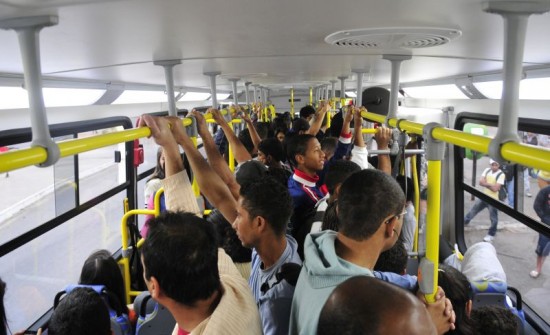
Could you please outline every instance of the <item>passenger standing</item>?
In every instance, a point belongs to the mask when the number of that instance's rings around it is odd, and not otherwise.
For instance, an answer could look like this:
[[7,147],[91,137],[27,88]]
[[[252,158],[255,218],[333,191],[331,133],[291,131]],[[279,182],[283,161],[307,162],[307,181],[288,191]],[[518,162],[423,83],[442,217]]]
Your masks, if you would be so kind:
[[298,245],[294,238],[286,234],[287,224],[292,211],[291,198],[285,186],[270,178],[264,179],[242,185],[237,210],[238,215],[233,225],[243,246],[252,248],[252,266],[249,284],[259,309],[263,328],[263,334],[288,334],[291,303],[294,292],[294,284],[280,278],[283,265],[290,262],[301,266],[301,260],[297,253]]
[[[145,114],[142,119],[151,129],[151,133],[157,143],[164,147],[166,158],[166,177],[163,182],[168,210],[185,210],[191,213],[166,213],[152,220],[149,235],[143,246],[142,258],[146,283],[153,298],[166,307],[176,319],[178,325],[173,334],[178,334],[178,327],[193,334],[261,334],[261,325],[258,310],[247,284],[231,260],[222,249],[217,250],[214,228],[201,218],[201,214],[179,153],[179,144],[183,147],[194,171],[202,171],[196,177],[204,192],[212,191],[211,195],[214,203],[221,199],[234,199],[227,187],[221,191],[210,187],[213,182],[225,185],[196,149],[190,138],[186,136],[181,120],[174,118],[155,118]],[[221,213],[227,212],[228,207],[220,206]]]
[[315,205],[325,195],[316,184],[319,179],[317,172],[323,170],[325,155],[321,149],[320,143],[313,135],[305,134],[300,134],[292,137],[287,143],[287,155],[289,160],[294,167],[294,172],[292,176],[288,181],[288,188],[293,201],[294,210],[291,220],[291,230],[294,237],[297,234],[305,223],[308,215],[312,213]]
[[[544,171],[540,171],[538,177],[538,183],[540,190],[535,199],[534,206],[535,211],[540,218],[542,222],[548,225],[550,224],[550,172]],[[537,246],[535,251],[537,255],[535,270],[530,272],[530,276],[537,279],[542,271],[542,267],[546,258],[550,253],[550,238],[545,235],[539,233]]]
[[[532,197],[532,195],[530,191],[530,176],[534,176],[532,177],[535,178],[532,168],[525,168],[524,171],[524,191],[526,196],[528,197]],[[539,145],[538,144],[538,140],[537,136],[533,133],[529,132],[526,132],[523,137],[523,143],[535,146]]]
[[415,208],[413,202],[414,194],[413,183],[411,178],[400,175],[395,178],[406,195],[406,213],[404,217],[404,221],[402,231],[400,236],[404,244],[405,248],[407,252],[411,252],[413,248],[415,232],[417,228],[417,223],[415,215]]
[[[396,181],[390,176],[378,170],[370,169],[360,171],[352,175],[342,184],[338,201],[338,217],[340,224],[339,233],[329,230],[307,236],[304,247],[305,260],[297,284],[292,304],[290,327],[290,334],[316,334],[320,312],[328,297],[337,285],[349,278],[360,275],[373,277],[373,268],[381,252],[390,249],[398,238],[402,225],[405,196]],[[452,307],[447,308],[448,315],[443,318],[443,311],[447,302],[439,293],[437,303],[427,306],[441,334],[453,327]]]
[[414,295],[400,288],[376,279],[362,276],[357,276],[347,280],[336,287],[324,305],[320,315],[317,333],[319,335],[348,334],[367,334],[390,335],[396,334],[425,335],[436,334],[436,330],[424,306]]
[[[490,158],[490,168],[486,168],[483,172],[479,182],[480,186],[485,187],[484,193],[497,200],[500,198],[498,196],[500,188],[505,184],[505,175],[499,168],[500,164],[494,160]],[[473,218],[483,209],[487,208],[489,212],[491,224],[487,235],[482,239],[486,242],[491,242],[493,241],[497,231],[498,219],[498,213],[497,209],[478,198],[471,209],[466,215],[464,219],[464,224],[468,225]]]
[[150,200],[158,190],[162,187],[161,180],[165,178],[165,158],[163,152],[162,147],[159,147],[157,151],[156,160],[156,165],[155,169],[153,173],[147,180],[145,185],[144,194],[145,208],[153,209],[148,206]]

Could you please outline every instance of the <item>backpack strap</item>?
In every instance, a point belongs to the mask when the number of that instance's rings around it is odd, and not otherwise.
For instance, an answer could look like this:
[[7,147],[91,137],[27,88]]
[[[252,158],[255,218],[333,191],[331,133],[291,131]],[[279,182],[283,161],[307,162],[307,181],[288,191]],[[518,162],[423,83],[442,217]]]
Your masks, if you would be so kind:
[[286,280],[291,286],[295,286],[297,282],[299,275],[301,271],[302,265],[295,263],[284,263],[281,267],[275,276],[277,280],[271,285],[267,282],[263,283],[260,289],[263,295],[270,289],[279,283],[283,280]]

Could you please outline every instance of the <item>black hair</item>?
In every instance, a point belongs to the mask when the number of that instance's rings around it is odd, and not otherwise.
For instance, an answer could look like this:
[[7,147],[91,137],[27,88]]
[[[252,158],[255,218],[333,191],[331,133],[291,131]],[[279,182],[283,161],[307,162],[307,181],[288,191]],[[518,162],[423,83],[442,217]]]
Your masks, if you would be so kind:
[[412,203],[414,196],[414,191],[413,182],[411,178],[410,177],[406,177],[402,175],[398,175],[397,177],[396,175],[396,181],[398,182],[406,196],[406,201],[411,201]]
[[[321,143],[321,148],[325,153],[330,153],[331,155],[330,156],[332,156],[336,150],[336,149],[338,145],[338,138],[334,137],[325,137],[321,140],[320,145]],[[326,155],[329,156],[328,154]]]
[[[380,334],[380,327],[386,323],[390,317],[404,317],[409,316],[408,322],[417,321],[419,313],[426,313],[422,304],[415,296],[400,287],[372,277],[364,276],[357,276],[346,280],[335,288],[329,296],[320,313],[317,330],[318,335],[340,334],[347,335],[363,334],[370,335]],[[430,318],[426,314],[424,318]]]
[[[248,128],[244,128],[238,135],[238,138],[246,149],[251,155],[254,150],[254,144],[252,141]],[[227,146],[227,151],[229,148],[229,146]]]
[[100,250],[91,254],[85,261],[80,274],[79,284],[90,285],[104,285],[108,291],[112,293],[119,300],[113,303],[120,307],[110,306],[116,309],[121,309],[124,313],[128,314],[128,309],[126,303],[124,283],[121,271],[117,263],[111,255],[109,251],[105,250]]
[[519,325],[517,317],[508,309],[497,305],[487,305],[472,310],[471,316],[475,330],[475,334],[488,334],[511,335],[517,335],[519,332]]
[[109,313],[105,303],[99,294],[90,288],[76,288],[68,294],[61,300],[51,316],[48,327],[48,334],[53,335],[71,335],[75,334],[84,335],[111,335],[111,326]]
[[277,181],[282,185],[287,188],[289,178],[292,176],[292,172],[284,168],[274,167],[269,167],[268,169],[268,173],[270,177]]
[[331,120],[331,124],[329,132],[330,136],[335,137],[339,137],[341,133],[341,131],[343,127],[343,113],[344,112],[340,111],[334,115]]
[[332,195],[334,195],[336,187],[340,184],[344,182],[350,175],[361,170],[360,166],[352,161],[344,160],[337,160],[328,166],[324,181],[329,193]]
[[219,241],[219,247],[223,248],[233,262],[240,263],[246,263],[251,261],[252,250],[243,246],[231,224],[225,219],[219,210],[213,209],[207,219],[213,226],[216,232],[218,243]]
[[355,173],[348,177],[341,186],[338,199],[338,217],[340,224],[340,232],[346,236],[355,240],[361,241],[370,237],[378,230],[384,219],[391,215],[399,215],[403,209],[405,202],[405,197],[402,190],[394,179],[385,173],[374,169],[367,169]]
[[374,270],[384,272],[391,272],[396,273],[402,275],[406,269],[408,259],[408,255],[402,239],[399,237],[393,247],[381,253],[374,267]]
[[259,143],[258,150],[262,152],[266,157],[270,156],[277,162],[284,161],[285,157],[283,150],[283,146],[279,140],[275,138],[268,138],[263,140]]
[[258,122],[255,124],[255,128],[261,140],[268,138],[270,131],[270,124],[267,122]]
[[311,115],[316,113],[316,111],[314,107],[310,105],[306,105],[300,109],[299,114],[300,118],[305,119],[309,117]]
[[266,220],[277,236],[285,234],[289,220],[293,210],[292,201],[288,189],[279,182],[270,177],[267,177],[252,183],[247,183],[240,188],[240,195],[243,199],[242,205],[248,212],[251,218],[261,216]]
[[339,229],[339,223],[336,208],[337,208],[337,204],[334,200],[333,202],[328,202],[327,207],[325,210],[324,216],[323,217],[321,230],[329,230],[338,231]]
[[300,155],[305,155],[306,153],[309,141],[317,138],[310,134],[299,134],[301,135],[296,135],[288,138],[288,141],[285,141],[286,145],[287,158],[289,162],[290,162],[292,166],[297,167],[297,164],[295,156],[299,154]]
[[6,290],[6,283],[0,279],[0,317],[2,324],[2,326],[0,326],[0,335],[7,335],[7,331],[8,327],[7,323],[6,312],[4,302],[4,297]]
[[218,256],[216,234],[211,224],[191,213],[179,212],[165,212],[149,221],[149,232],[142,249],[142,256],[145,269],[145,277],[148,281],[154,276],[165,295],[183,305],[190,306],[199,300],[206,299],[221,288],[218,266]]
[[296,118],[292,123],[292,131],[296,133],[298,133],[301,131],[305,131],[309,130],[310,126],[309,122],[306,120],[302,118]]
[[440,264],[438,274],[438,284],[444,291],[446,297],[450,299],[451,302],[456,315],[456,319],[455,323],[456,329],[453,331],[449,331],[449,334],[458,334],[467,335],[474,334],[473,323],[471,319],[467,314],[466,307],[467,303],[473,299],[473,290],[466,276],[456,269],[450,266],[444,264]]
[[165,168],[162,164],[161,166],[160,160],[163,152],[162,146],[157,149],[156,161],[156,165],[155,170],[154,170],[152,175],[147,179],[146,183],[153,179],[164,179],[165,177]]

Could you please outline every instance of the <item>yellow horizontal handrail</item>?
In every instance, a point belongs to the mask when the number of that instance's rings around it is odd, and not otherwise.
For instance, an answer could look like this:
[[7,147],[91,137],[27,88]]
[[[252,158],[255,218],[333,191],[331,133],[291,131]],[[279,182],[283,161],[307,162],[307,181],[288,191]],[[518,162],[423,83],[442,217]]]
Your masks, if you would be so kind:
[[[536,147],[518,143],[508,142],[501,145],[501,154],[504,159],[526,166],[546,171],[550,171],[550,150],[542,147]],[[433,130],[432,134],[435,139],[479,152],[485,154],[489,154],[489,145],[492,139],[489,137],[471,134],[443,127],[438,127]],[[422,135],[424,124],[407,121],[402,121],[398,124],[401,129],[411,133]],[[385,123],[387,117],[369,112],[362,112],[363,117],[370,120],[381,123]],[[393,127],[397,126],[398,119],[389,119],[389,125]]]
[[374,134],[378,132],[378,129],[376,128],[365,128],[360,131],[364,134]]
[[[151,136],[150,128],[146,127],[132,129],[105,134],[93,136],[86,138],[63,141],[57,143],[60,151],[60,157],[65,157],[124,142],[132,141],[141,138]],[[11,151],[0,154],[0,172],[6,172],[28,166],[44,163],[47,159],[47,152],[45,148],[39,147],[33,147],[31,148]],[[182,120],[184,126],[189,126],[192,122],[190,118],[186,118]]]

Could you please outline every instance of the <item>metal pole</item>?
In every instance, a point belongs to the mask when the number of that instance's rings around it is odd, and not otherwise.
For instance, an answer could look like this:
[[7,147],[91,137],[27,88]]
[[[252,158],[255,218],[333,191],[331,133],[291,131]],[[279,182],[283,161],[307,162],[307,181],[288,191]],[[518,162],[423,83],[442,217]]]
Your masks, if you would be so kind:
[[340,79],[341,84],[340,95],[340,107],[343,107],[345,103],[345,79],[349,78],[346,76],[339,76],[338,79]]
[[177,116],[176,102],[175,97],[174,89],[173,68],[176,65],[181,64],[181,60],[171,60],[167,61],[153,61],[154,65],[158,65],[164,67],[166,86],[166,92],[168,99],[168,108],[170,116]]
[[12,29],[17,32],[22,59],[24,72],[25,87],[28,93],[32,132],[32,147],[41,147],[46,149],[47,155],[46,160],[38,165],[42,167],[50,166],[56,163],[60,156],[60,151],[58,146],[52,139],[50,134],[42,90],[42,79],[40,59],[40,53],[39,36],[40,30],[44,27],[56,25],[58,22],[58,16],[36,16],[30,17],[11,19],[0,21],[0,29]]
[[237,89],[237,82],[241,79],[239,78],[231,78],[228,80],[232,83],[233,101],[235,106],[239,105],[238,104]]
[[489,152],[492,158],[502,163],[506,160],[502,156],[501,148],[504,143],[511,142],[519,143],[518,130],[519,90],[522,73],[522,65],[525,40],[528,19],[531,14],[541,14],[550,10],[550,4],[548,1],[518,2],[502,2],[492,1],[484,4],[484,9],[486,12],[499,14],[504,18],[504,37],[505,45],[504,49],[503,80],[503,86],[497,133],[491,142],[489,148]]
[[353,72],[357,74],[357,84],[356,101],[355,105],[360,107],[361,105],[362,107],[362,88],[363,76],[366,71],[364,70],[358,69],[360,70],[352,70]]
[[411,59],[413,57],[410,55],[384,55],[383,58],[390,61],[392,66],[391,81],[391,89],[390,96],[389,109],[386,121],[392,118],[395,118],[397,114],[397,105],[399,90],[399,84],[400,66],[402,61]]
[[212,72],[206,72],[203,74],[210,77],[211,93],[212,103],[212,107],[216,109],[218,108],[217,96],[216,83],[216,76],[222,73],[218,71],[214,71]]
[[331,83],[331,97],[333,100],[336,96],[336,86],[337,80],[332,80],[330,81]]
[[245,91],[246,105],[249,106],[250,106],[250,100],[249,91],[249,87],[251,83],[252,82],[245,82]]

